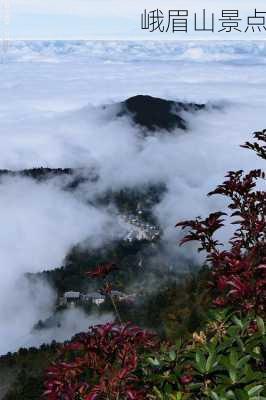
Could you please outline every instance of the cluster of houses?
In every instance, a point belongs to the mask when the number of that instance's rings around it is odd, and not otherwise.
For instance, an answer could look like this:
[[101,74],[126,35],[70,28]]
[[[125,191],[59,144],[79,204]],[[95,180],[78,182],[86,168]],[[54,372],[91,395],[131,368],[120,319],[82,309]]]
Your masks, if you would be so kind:
[[160,228],[149,223],[144,221],[140,218],[134,215],[130,215],[126,217],[126,223],[127,221],[130,225],[130,230],[127,235],[126,234],[125,240],[132,242],[135,240],[141,241],[140,240],[154,241],[160,238]]
[[98,292],[92,292],[87,294],[83,294],[79,292],[73,291],[65,292],[63,296],[59,300],[59,306],[74,306],[84,304],[93,304],[99,306],[105,302],[110,295],[116,302],[133,302],[137,296],[133,294],[125,294],[119,291],[114,290],[107,296],[102,294]]

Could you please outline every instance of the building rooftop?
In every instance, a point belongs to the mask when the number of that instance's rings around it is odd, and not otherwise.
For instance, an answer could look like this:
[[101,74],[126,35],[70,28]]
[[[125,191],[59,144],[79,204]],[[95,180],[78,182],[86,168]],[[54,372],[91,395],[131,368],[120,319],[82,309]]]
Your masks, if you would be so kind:
[[100,294],[101,293],[96,292],[92,292],[84,295],[82,295],[83,299],[87,300],[92,299],[105,299],[105,296]]
[[80,292],[77,292],[71,291],[69,292],[65,292],[64,294],[64,298],[71,298],[75,299],[73,298],[78,299],[80,296]]

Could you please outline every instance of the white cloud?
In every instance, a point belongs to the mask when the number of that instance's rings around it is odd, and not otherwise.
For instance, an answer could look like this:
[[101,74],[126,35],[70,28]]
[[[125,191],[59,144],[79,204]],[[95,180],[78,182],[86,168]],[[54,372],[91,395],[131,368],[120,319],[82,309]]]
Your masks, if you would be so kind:
[[[178,234],[173,227],[178,219],[191,218],[199,214],[206,215],[209,211],[223,206],[221,199],[206,200],[206,193],[220,182],[228,169],[253,168],[261,167],[261,161],[250,152],[239,148],[239,144],[250,138],[250,132],[265,128],[266,81],[265,74],[265,44],[255,44],[167,43],[84,43],[78,45],[66,44],[17,44],[10,54],[12,61],[7,65],[1,64],[0,90],[3,101],[0,105],[0,168],[20,169],[38,166],[63,167],[97,166],[101,179],[94,185],[84,185],[83,190],[75,195],[61,191],[61,181],[38,184],[29,179],[5,179],[0,186],[0,321],[0,352],[13,348],[22,340],[24,345],[33,343],[28,338],[33,323],[43,316],[48,316],[54,299],[50,288],[44,285],[29,288],[22,278],[24,272],[41,270],[60,266],[67,252],[72,245],[87,238],[94,243],[121,232],[118,219],[104,210],[89,206],[84,203],[98,192],[160,181],[167,182],[168,192],[155,210],[163,226],[171,248],[178,249],[176,243]],[[99,110],[97,106],[122,100],[135,94],[146,94],[185,101],[218,103],[222,108],[185,116],[190,126],[189,132],[177,131],[171,135],[162,132],[157,136],[141,139],[137,128],[131,125],[127,118],[117,119],[110,113]],[[179,262],[176,256],[176,269]]]
[[[1,180],[0,187],[0,331],[0,354],[17,348],[25,343],[29,346],[40,342],[39,335],[31,335],[32,328],[38,320],[48,318],[52,311],[56,297],[51,288],[46,282],[38,282],[31,284],[23,277],[26,272],[38,272],[61,266],[66,255],[72,246],[85,240],[88,246],[95,246],[102,245],[113,235],[118,237],[120,230],[117,221],[104,210],[98,210],[68,193],[61,190],[59,185],[53,182],[39,184],[28,178],[6,178]],[[75,324],[70,325],[71,316],[65,318],[69,323],[63,323],[66,329],[65,333],[54,331],[55,338],[64,337],[71,335],[80,329],[84,328],[85,317],[81,318],[77,313]],[[41,334],[41,338],[49,339],[54,332],[50,331]]]

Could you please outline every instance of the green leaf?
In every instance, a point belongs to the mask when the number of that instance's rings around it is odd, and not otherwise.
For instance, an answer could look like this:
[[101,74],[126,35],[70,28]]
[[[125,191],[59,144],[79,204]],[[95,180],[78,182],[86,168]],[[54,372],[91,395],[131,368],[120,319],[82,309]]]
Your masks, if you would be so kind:
[[210,394],[212,399],[215,400],[220,400],[220,398],[217,394],[216,392],[212,391]]
[[239,327],[237,326],[230,326],[227,331],[227,334],[232,337],[236,336],[237,335],[239,331]]
[[182,343],[182,339],[180,338],[179,337],[176,341],[175,346],[177,351],[179,351],[181,347]]
[[176,352],[173,350],[169,352],[169,357],[171,361],[175,361],[176,359]]
[[189,389],[192,391],[196,391],[196,390],[198,391],[202,386],[202,384],[200,383],[192,383],[189,385]]
[[204,355],[201,351],[197,351],[196,354],[196,363],[198,368],[201,373],[204,373],[205,371],[206,363],[206,359]]
[[261,350],[259,346],[257,346],[253,348],[252,351],[253,353],[258,355],[261,354]]
[[164,396],[163,395],[159,390],[157,387],[153,387],[153,390],[158,399],[163,400],[164,400]]
[[259,395],[260,396],[250,397],[250,399],[248,400],[266,400],[266,397]]
[[149,357],[148,360],[149,363],[154,366],[160,366],[160,363],[158,359],[157,358],[153,358]]
[[175,394],[170,395],[171,400],[182,400],[182,393],[180,392],[178,392]]
[[206,363],[206,372],[210,373],[209,372],[213,369],[212,368],[215,363],[216,359],[216,353],[214,352],[215,353],[211,353],[208,357]]
[[236,391],[237,399],[240,400],[249,400],[249,396],[247,392],[246,391],[241,389],[237,389]]
[[249,355],[247,355],[243,357],[237,362],[236,367],[239,369],[243,368],[247,363],[250,360],[251,356]]
[[231,365],[235,367],[237,363],[238,359],[238,354],[235,349],[232,349],[230,352],[229,358],[230,362]]
[[255,386],[248,390],[248,394],[249,396],[253,396],[258,394],[261,393],[264,388],[264,386],[262,385],[258,385],[256,386]]
[[236,340],[242,352],[243,351],[244,352],[245,351],[245,347],[244,343],[240,337],[236,336]]
[[265,335],[265,324],[262,318],[258,316],[256,319],[257,324],[259,332],[263,335]]
[[233,384],[235,384],[237,381],[237,374],[236,369],[232,368],[229,368],[228,370],[230,378]]
[[[229,399],[232,400],[237,400],[237,399],[233,391],[231,390],[229,390],[226,394],[226,398],[229,400]],[[239,398],[238,400],[240,400]]]
[[244,326],[242,322],[238,317],[234,316],[233,317],[232,319],[235,324],[241,329],[243,329]]

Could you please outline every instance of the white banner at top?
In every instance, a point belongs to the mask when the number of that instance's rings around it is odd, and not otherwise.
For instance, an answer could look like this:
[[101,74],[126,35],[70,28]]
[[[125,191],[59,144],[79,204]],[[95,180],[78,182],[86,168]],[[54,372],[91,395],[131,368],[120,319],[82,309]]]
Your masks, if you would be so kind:
[[11,39],[103,39],[136,40],[140,39],[149,40],[250,40],[266,40],[266,5],[265,0],[248,1],[244,0],[206,0],[202,1],[198,0],[67,0],[12,0],[10,31]]

